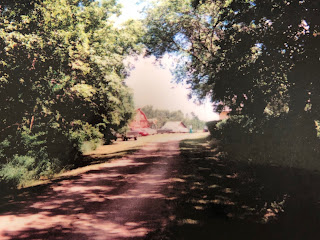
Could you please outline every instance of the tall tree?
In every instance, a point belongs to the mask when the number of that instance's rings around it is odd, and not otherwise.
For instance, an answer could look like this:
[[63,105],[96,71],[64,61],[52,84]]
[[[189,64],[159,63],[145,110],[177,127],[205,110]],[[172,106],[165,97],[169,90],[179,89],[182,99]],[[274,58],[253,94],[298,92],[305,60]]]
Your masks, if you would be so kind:
[[[213,100],[228,106],[235,110],[240,108],[243,113],[261,117],[268,105],[279,104],[279,99],[290,101],[292,112],[296,106],[302,111],[310,98],[310,89],[314,89],[311,95],[316,100],[317,85],[315,81],[318,77],[316,69],[319,65],[319,5],[314,1],[292,1],[288,0],[256,1],[233,0],[229,1],[200,1],[178,0],[176,1],[161,1],[149,10],[149,14],[147,19],[148,29],[146,40],[150,53],[160,56],[167,52],[179,52],[182,60],[178,69],[177,80],[185,80],[190,83],[195,94],[202,98],[209,95]],[[296,72],[308,73],[308,79],[297,77]],[[314,100],[312,105],[315,112],[318,107],[318,101]],[[295,88],[302,90],[299,94],[293,92]],[[298,82],[303,81],[304,89]],[[296,101],[301,102],[299,107]]]
[[[308,0],[299,1],[295,0],[208,0],[204,1],[178,0],[172,1],[162,0],[149,9],[146,21],[148,33],[145,38],[149,53],[159,57],[168,52],[180,57],[178,66],[176,70],[176,79],[190,84],[194,94],[201,98],[208,96],[218,105],[217,109],[221,110],[227,107],[231,109],[230,117],[235,115],[233,124],[231,117],[229,130],[237,128],[236,131],[231,131],[223,137],[234,136],[234,142],[243,142],[247,144],[258,143],[257,139],[260,135],[262,154],[266,156],[264,146],[284,152],[284,158],[290,155],[294,161],[299,161],[308,154],[313,153],[318,149],[317,133],[314,121],[319,119],[320,97],[320,74],[319,70],[320,66],[320,7],[318,1]],[[240,135],[248,136],[245,141]],[[267,145],[267,140],[275,143]],[[310,159],[317,159],[314,154]]]
[[0,1],[0,112],[0,161],[4,164],[10,163],[15,155],[25,155],[36,159],[35,169],[42,165],[37,171],[43,171],[52,165],[57,165],[57,169],[61,169],[65,165],[70,164],[79,153],[82,142],[88,140],[98,140],[103,134],[108,141],[112,132],[126,125],[133,113],[132,93],[123,82],[129,71],[123,62],[125,57],[140,50],[139,42],[142,34],[141,24],[131,21],[127,22],[121,29],[114,26],[110,19],[114,14],[118,14],[120,9],[115,0],[96,1],[84,0],[41,0],[27,1],[15,0],[13,1]]

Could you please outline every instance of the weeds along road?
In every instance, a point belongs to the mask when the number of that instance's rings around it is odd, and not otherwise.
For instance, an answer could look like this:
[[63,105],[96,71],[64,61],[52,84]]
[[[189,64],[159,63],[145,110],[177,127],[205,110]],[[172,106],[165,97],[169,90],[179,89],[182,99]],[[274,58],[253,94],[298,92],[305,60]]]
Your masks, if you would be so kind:
[[170,210],[167,203],[171,200],[165,195],[171,182],[180,181],[175,176],[174,165],[179,163],[179,141],[188,138],[204,137],[204,134],[172,134],[154,136],[147,138],[143,138],[139,141],[122,143],[123,150],[120,143],[114,146],[115,150],[108,146],[103,146],[90,154],[101,161],[110,155],[133,148],[141,147],[141,149],[131,154],[108,162],[79,169],[63,174],[60,178],[44,184],[21,190],[18,195],[8,197],[6,202],[0,206],[0,239],[112,239],[143,238],[151,231],[165,227],[170,216]]

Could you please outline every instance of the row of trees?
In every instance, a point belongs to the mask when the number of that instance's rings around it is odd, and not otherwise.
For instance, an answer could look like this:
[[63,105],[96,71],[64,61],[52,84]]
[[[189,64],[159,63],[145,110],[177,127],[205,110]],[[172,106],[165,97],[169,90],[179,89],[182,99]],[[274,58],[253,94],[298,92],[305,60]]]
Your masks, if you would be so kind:
[[31,179],[54,174],[62,169],[72,166],[81,153],[81,146],[84,141],[98,142],[104,136],[105,142],[109,140],[113,132],[125,126],[132,115],[134,109],[131,90],[127,88],[123,82],[128,73],[123,61],[127,55],[139,52],[142,32],[141,24],[130,21],[120,28],[114,27],[111,17],[119,13],[120,9],[115,0],[94,1],[90,0],[9,0],[11,1],[0,1],[0,135],[0,183],[9,186],[15,186]]
[[192,128],[197,130],[201,130],[205,127],[205,122],[201,120],[193,113],[191,113],[191,117],[190,118],[187,114],[186,117],[181,110],[175,111],[164,110],[154,109],[152,105],[148,105],[144,107],[143,106],[142,110],[146,115],[148,119],[152,119],[153,118],[157,119],[157,127],[160,128],[168,121],[181,121],[188,127],[192,124]]
[[[103,136],[107,142],[114,132],[126,126],[133,113],[132,94],[123,82],[128,73],[123,61],[126,56],[140,51],[144,42],[148,52],[159,57],[168,52],[179,58],[176,74],[177,81],[185,81],[191,86],[194,95],[201,99],[209,95],[219,111],[227,107],[231,109],[231,118],[218,126],[222,142],[232,147],[229,152],[247,150],[241,155],[247,159],[279,162],[284,161],[287,165],[320,168],[316,123],[320,112],[319,57],[320,40],[319,4],[312,0],[201,0],[162,0],[150,5],[146,13],[145,30],[139,22],[129,21],[120,28],[113,27],[112,16],[119,14],[120,9],[115,0],[96,1],[92,0],[10,0],[1,0],[0,6],[0,183],[9,186],[20,184],[29,179],[49,175],[75,164],[81,153],[81,146],[84,141],[98,142]],[[159,111],[164,120],[186,120],[181,112],[166,113]],[[147,117],[162,118],[155,114]],[[198,124],[185,122],[195,127]],[[194,115],[192,120],[199,121]]]
[[173,1],[163,0],[155,4],[148,10],[146,42],[150,54],[154,54],[159,57],[168,52],[180,56],[179,65],[176,70],[176,81],[185,81],[191,85],[194,94],[201,99],[209,95],[219,111],[227,107],[231,109],[231,118],[220,126],[222,142],[227,146],[232,147],[229,152],[236,149],[235,156],[239,158],[241,151],[243,157],[252,161],[259,161],[281,163],[292,166],[300,166],[320,169],[319,154],[319,145],[316,126],[320,111],[320,41],[319,2],[311,0],[205,0],[177,0]]

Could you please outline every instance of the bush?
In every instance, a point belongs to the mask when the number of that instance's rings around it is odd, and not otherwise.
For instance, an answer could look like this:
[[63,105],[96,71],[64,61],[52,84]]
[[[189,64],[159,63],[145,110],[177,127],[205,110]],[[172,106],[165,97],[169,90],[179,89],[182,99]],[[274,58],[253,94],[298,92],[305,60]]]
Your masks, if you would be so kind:
[[33,157],[27,156],[23,156],[15,155],[12,160],[8,161],[8,163],[4,164],[4,165],[0,171],[0,176],[2,180],[2,184],[3,183],[8,187],[22,186],[36,176],[36,167],[35,165],[36,161]]
[[315,170],[320,170],[319,152],[318,148],[320,139],[316,138],[315,128],[312,132],[312,122],[298,121],[295,119],[287,117],[289,116],[265,119],[259,121],[251,119],[245,116],[234,116],[226,120],[220,122],[215,126],[214,130],[221,141],[224,150],[232,159],[250,162],[256,164],[280,165],[298,168],[303,168]]
[[9,188],[26,185],[28,181],[42,177],[50,177],[64,169],[70,169],[76,165],[77,161],[81,160],[82,148],[84,142],[88,142],[94,146],[101,142],[103,135],[98,128],[86,123],[79,122],[78,125],[74,123],[73,127],[66,131],[54,125],[35,125],[31,132],[28,128],[24,127],[13,132],[9,135],[5,136],[0,143],[0,184]]
[[218,120],[216,121],[214,121],[206,122],[206,124],[211,135],[213,137],[219,138],[220,137],[219,134],[220,133],[217,128],[217,124],[222,121]]

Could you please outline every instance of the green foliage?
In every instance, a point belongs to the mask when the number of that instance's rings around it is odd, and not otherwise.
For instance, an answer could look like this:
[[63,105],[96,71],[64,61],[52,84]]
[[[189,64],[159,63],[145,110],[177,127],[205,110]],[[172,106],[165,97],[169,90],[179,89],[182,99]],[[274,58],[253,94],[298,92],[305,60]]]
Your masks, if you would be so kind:
[[[30,179],[23,177],[25,171],[34,172],[29,176],[38,177],[45,175],[51,175],[60,170],[72,166],[81,153],[81,146],[88,141],[96,144],[104,137],[107,143],[112,136],[111,132],[126,126],[128,121],[132,116],[134,108],[131,91],[122,83],[128,73],[123,61],[126,56],[138,52],[142,48],[139,44],[143,31],[140,23],[129,21],[120,29],[115,27],[110,19],[114,14],[118,14],[120,9],[115,0],[96,1],[61,0],[55,1],[50,0],[25,2],[20,0],[13,1],[2,1],[0,9],[0,84],[0,165],[5,173],[1,180],[9,179],[9,168],[16,166],[20,169],[12,179]],[[20,156],[26,159],[34,159],[35,163],[30,169],[18,161],[15,156]],[[10,179],[10,183],[19,183]]]
[[[219,138],[220,136],[220,131],[218,131],[218,126],[217,128],[218,123],[220,123],[219,119],[218,121],[214,121],[206,122],[206,126],[208,127],[208,131],[209,131],[211,136],[215,138]],[[225,121],[224,119],[223,121]]]
[[184,120],[184,124],[188,127],[188,126],[192,126],[192,129],[195,130],[203,130],[205,126],[205,122],[199,119],[195,114],[191,114],[192,116],[191,118],[187,116]]
[[245,116],[235,116],[216,124],[216,135],[212,135],[220,139],[225,152],[228,153],[229,157],[234,160],[244,161],[256,164],[278,165],[315,170],[320,170],[320,163],[318,159],[319,153],[319,147],[320,140],[313,136],[313,131],[308,132],[310,123],[305,119],[298,123],[293,119],[273,118],[261,121],[257,125],[256,121]]
[[184,114],[180,111],[173,111],[165,110],[153,109],[153,106],[149,105],[146,106],[142,108],[142,110],[146,115],[148,119],[156,118],[157,120],[157,127],[160,128],[168,121],[183,121],[184,119]]
[[28,181],[29,181],[34,178],[36,174],[35,171],[36,166],[35,165],[36,162],[34,158],[27,156],[23,156],[15,155],[12,160],[10,160],[6,165],[5,163],[0,172],[0,175],[2,179],[7,186],[15,186],[22,185]]
[[[311,97],[313,111],[317,111],[318,84],[316,80],[319,76],[319,49],[318,45],[320,27],[317,21],[319,14],[319,7],[312,1],[243,1],[239,0],[225,1],[168,1],[164,0],[149,9],[147,21],[148,33],[145,38],[149,52],[159,57],[168,52],[180,53],[181,58],[180,65],[177,69],[177,80],[188,82],[196,95],[201,98],[211,96],[212,100],[243,114],[260,117],[267,107],[284,112],[286,107],[290,105],[290,112],[297,108],[303,111],[307,100]],[[307,74],[303,79],[303,74]],[[295,91],[296,87],[299,91]]]
[[[241,148],[246,149],[251,153],[256,152],[258,158],[272,161],[287,162],[288,166],[299,165],[304,165],[302,158],[306,155],[310,162],[305,165],[316,166],[317,152],[316,130],[313,121],[318,120],[320,105],[320,87],[319,83],[320,51],[319,45],[320,35],[319,14],[320,16],[319,4],[312,0],[298,1],[290,0],[284,1],[280,0],[270,1],[266,0],[256,1],[229,0],[211,1],[192,1],[184,0],[170,1],[164,0],[154,4],[149,10],[146,21],[148,33],[145,38],[149,53],[160,57],[166,53],[171,53],[180,56],[179,64],[176,70],[176,81],[185,81],[190,84],[194,94],[200,98],[210,97],[217,105],[217,110],[221,111],[226,107],[232,110],[229,115],[235,117],[222,124],[224,144],[232,151],[230,143],[240,152]],[[268,160],[269,152],[275,149],[283,154],[270,156]],[[254,147],[244,145],[254,143]],[[269,144],[270,139],[275,142]]]

